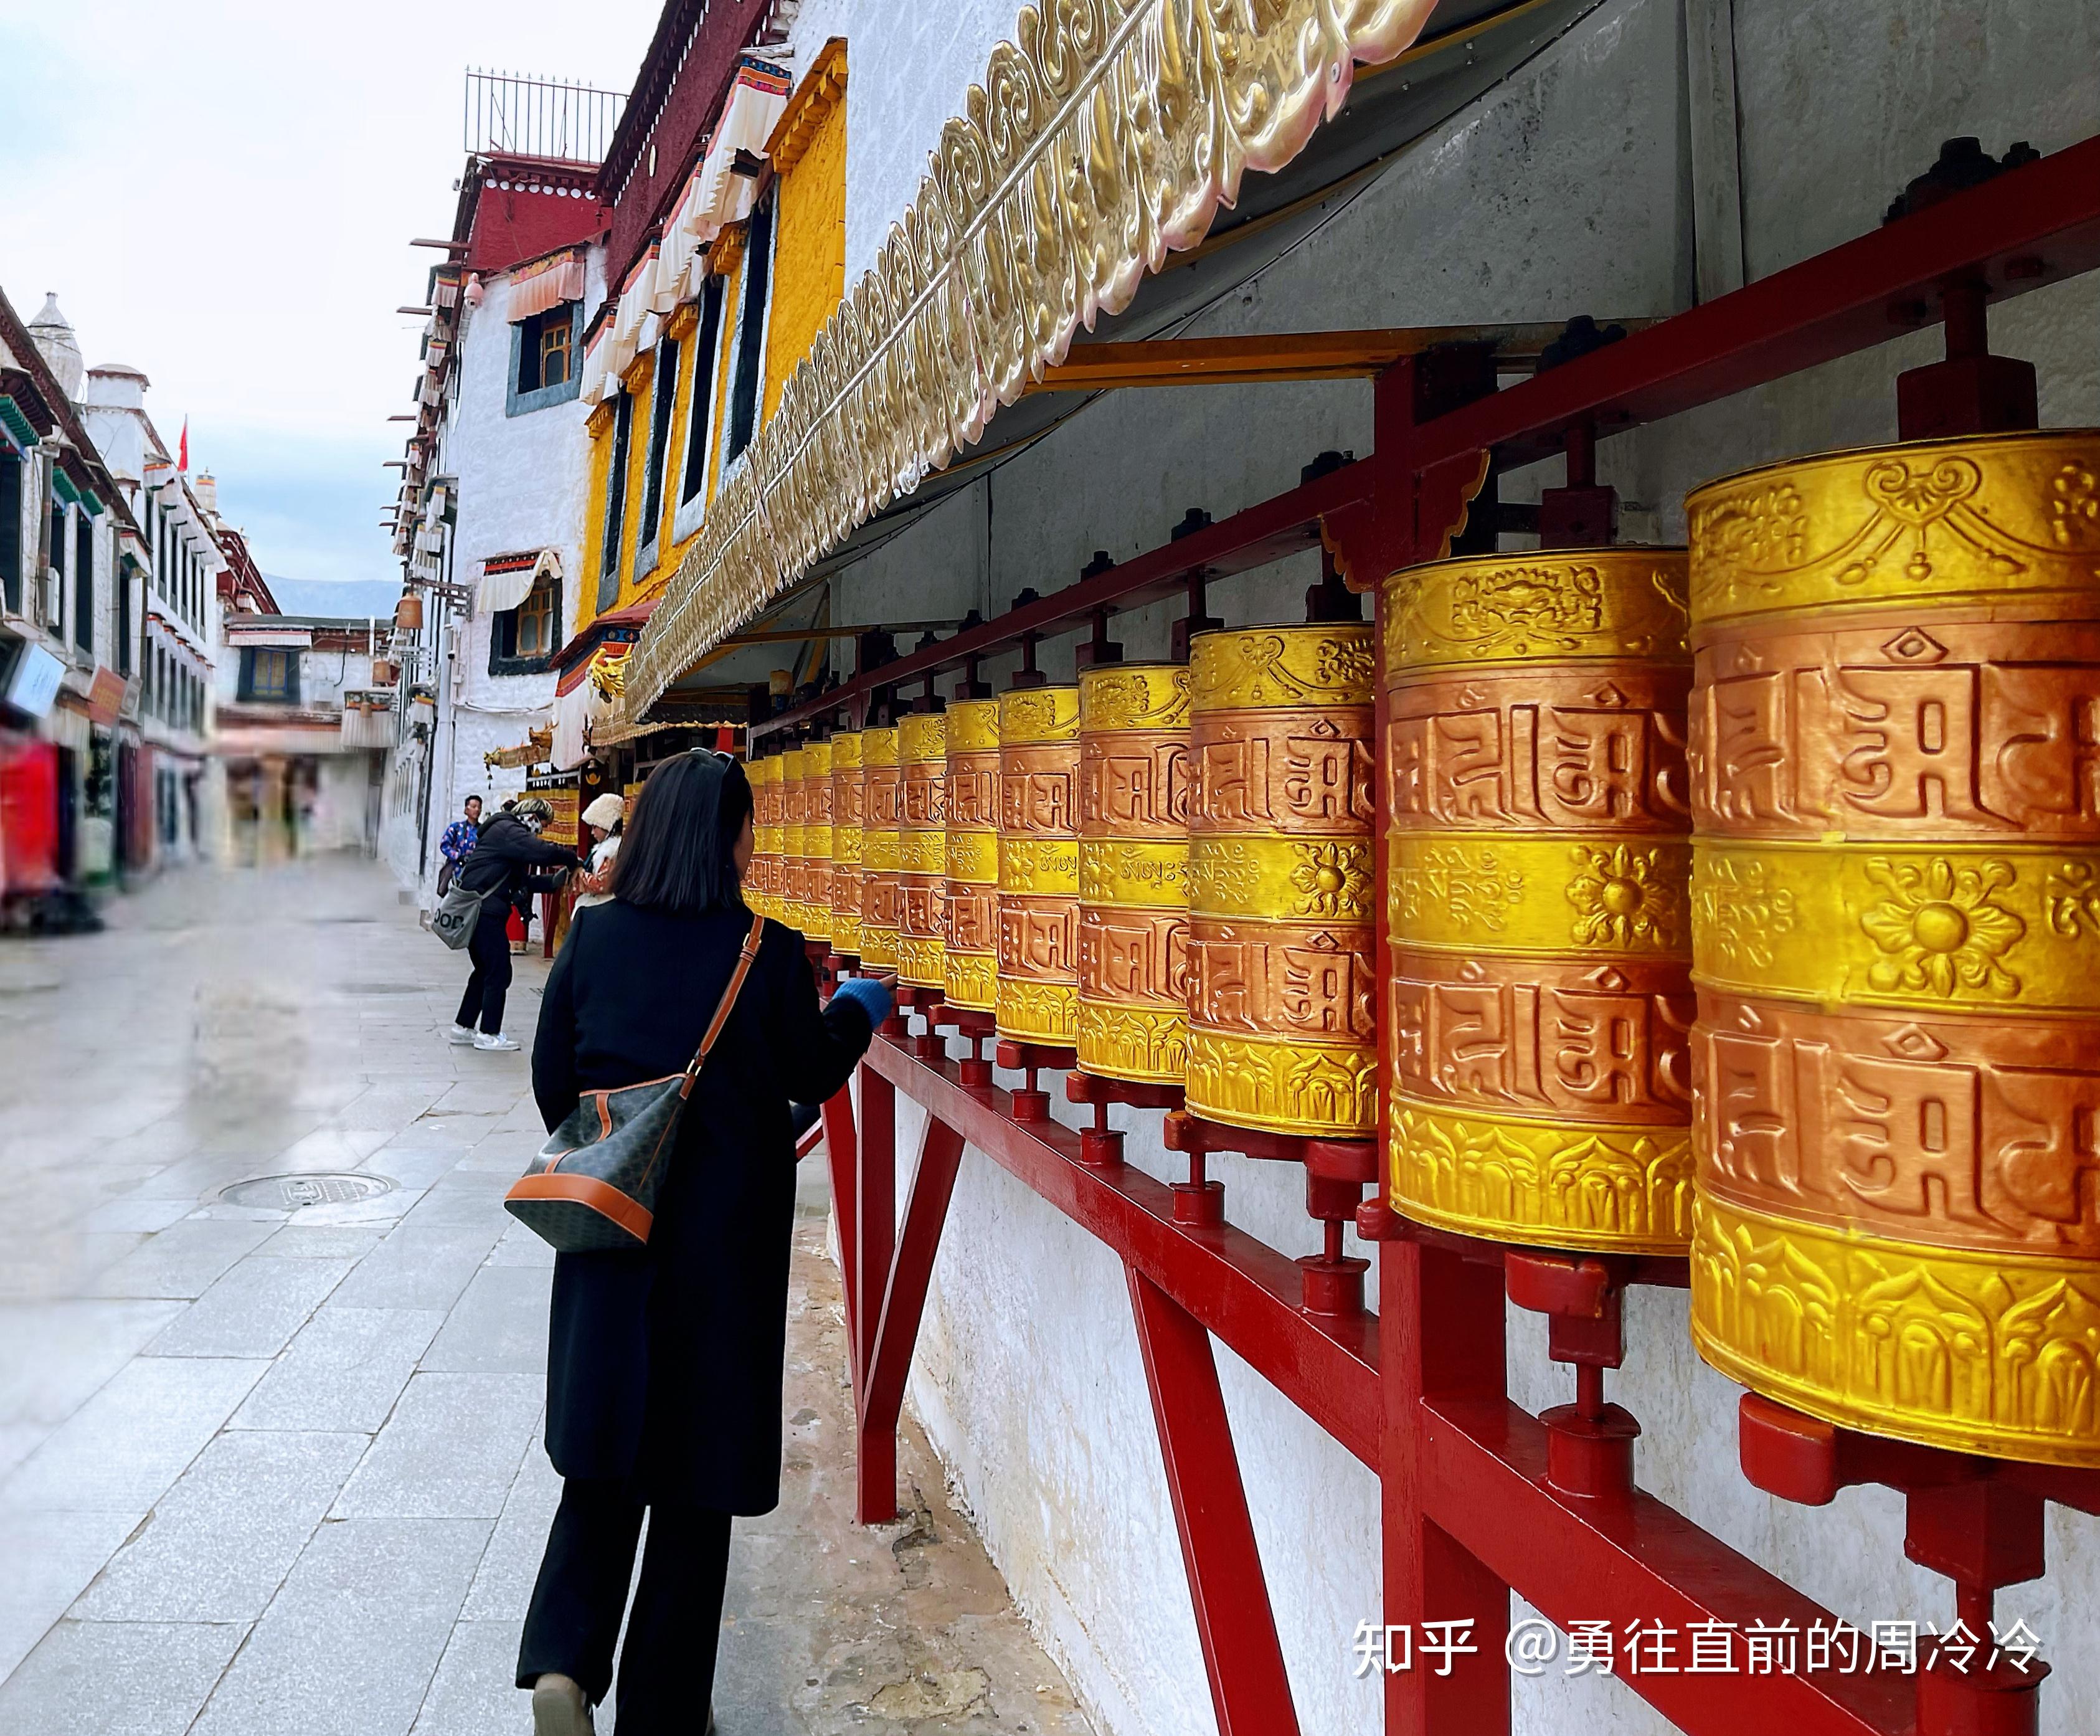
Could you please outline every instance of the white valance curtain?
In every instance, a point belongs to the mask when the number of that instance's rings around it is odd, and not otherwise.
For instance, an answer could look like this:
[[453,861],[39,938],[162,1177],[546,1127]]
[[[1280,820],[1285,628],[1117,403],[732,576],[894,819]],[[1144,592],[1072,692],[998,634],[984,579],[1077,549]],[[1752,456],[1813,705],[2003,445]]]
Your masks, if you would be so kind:
[[538,262],[514,272],[506,319],[512,324],[545,311],[565,303],[582,300],[585,293],[585,264],[581,254],[570,253]]
[[[483,563],[483,572],[476,591],[475,612],[488,614],[514,609],[520,606],[542,575],[551,575],[558,590],[562,571],[558,551],[549,549],[540,551],[535,563],[513,564],[518,558],[513,556],[492,557]],[[490,571],[491,565],[501,563],[500,570]]]

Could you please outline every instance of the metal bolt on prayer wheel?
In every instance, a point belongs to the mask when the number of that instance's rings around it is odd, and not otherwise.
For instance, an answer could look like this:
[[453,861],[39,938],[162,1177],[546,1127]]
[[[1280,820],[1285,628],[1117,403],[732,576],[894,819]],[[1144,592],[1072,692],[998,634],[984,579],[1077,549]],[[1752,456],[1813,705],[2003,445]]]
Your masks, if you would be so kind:
[[1008,691],[999,697],[998,928],[995,1028],[999,1037],[1049,1045],[1072,1045],[1077,1024],[1079,864],[1079,690],[1076,685],[1048,685]]
[[1206,1119],[1238,1126],[1330,1137],[1369,1134],[1377,1122],[1373,846],[1373,648],[1369,625],[1338,621],[1209,631],[1192,640],[1189,1109]]
[[832,778],[832,747],[829,740],[814,740],[802,749],[804,825],[802,833],[803,920],[798,925],[807,939],[828,943],[832,938],[831,889],[833,799]]
[[952,1007],[985,1013],[995,1009],[996,982],[999,733],[998,700],[987,698],[953,701],[946,713],[946,887],[945,1001]]
[[747,770],[754,797],[754,851],[746,896],[754,912],[779,920],[781,915],[777,894],[783,840],[781,819],[783,762],[778,755],[749,761]]
[[898,731],[893,726],[865,729],[861,735],[864,783],[863,859],[861,958],[864,967],[890,970],[898,967],[900,927],[898,902],[899,829],[902,811],[902,772],[898,760]]
[[945,987],[946,878],[946,716],[939,712],[915,712],[902,718],[898,730],[902,807],[898,833],[898,981],[907,986],[934,989]]
[[1182,664],[1113,664],[1084,670],[1079,680],[1079,901],[1077,1058],[1083,1071],[1144,1082],[1180,1082],[1188,1058],[1189,668]]
[[1386,580],[1382,677],[1388,696],[1380,769],[1388,787],[1388,1147],[1392,1207],[1418,1221],[1490,1239],[1587,1250],[1682,1254],[1692,1229],[1688,859],[1683,721],[1689,679],[1683,550],[1602,546],[1452,559],[1401,571]]
[[2062,1465],[2100,1467],[2100,1168],[2092,1131],[2100,1102],[2100,780],[2095,778],[2094,693],[2100,689],[2100,429],[1939,440],[1806,457],[1708,483],[1688,497],[1694,678],[1691,718],[1698,1200],[1692,1270],[1693,1339],[1706,1361],[1765,1396],[1829,1421],[1951,1450]]
[[861,734],[845,731],[831,738],[832,825],[830,863],[830,936],[835,952],[851,957],[860,955],[865,790]]

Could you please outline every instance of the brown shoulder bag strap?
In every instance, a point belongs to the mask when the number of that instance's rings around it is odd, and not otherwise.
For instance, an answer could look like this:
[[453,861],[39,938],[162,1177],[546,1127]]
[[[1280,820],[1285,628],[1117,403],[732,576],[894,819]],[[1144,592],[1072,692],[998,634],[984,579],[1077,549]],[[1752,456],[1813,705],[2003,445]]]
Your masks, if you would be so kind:
[[693,1058],[685,1071],[679,1093],[682,1100],[688,1096],[698,1075],[726,1023],[758,952],[766,918],[762,915],[756,915],[731,976]]

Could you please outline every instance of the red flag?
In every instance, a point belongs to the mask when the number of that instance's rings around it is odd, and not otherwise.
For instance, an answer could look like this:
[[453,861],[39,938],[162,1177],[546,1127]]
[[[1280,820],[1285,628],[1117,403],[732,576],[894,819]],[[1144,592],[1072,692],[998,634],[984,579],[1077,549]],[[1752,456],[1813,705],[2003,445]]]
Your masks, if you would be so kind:
[[179,458],[179,470],[185,475],[188,470],[189,463],[187,417],[186,416],[180,435]]

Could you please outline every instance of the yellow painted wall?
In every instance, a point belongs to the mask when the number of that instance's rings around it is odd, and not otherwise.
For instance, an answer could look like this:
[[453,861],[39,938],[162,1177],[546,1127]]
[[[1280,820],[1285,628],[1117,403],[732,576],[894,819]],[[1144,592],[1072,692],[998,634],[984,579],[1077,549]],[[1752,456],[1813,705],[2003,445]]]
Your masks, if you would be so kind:
[[783,172],[778,185],[778,224],[772,298],[766,339],[761,422],[776,409],[786,382],[843,298],[845,289],[846,152],[844,45],[840,43],[814,70],[783,118],[783,131],[796,127],[797,104],[823,105],[814,129],[800,133],[801,154]]
[[594,410],[586,423],[589,444],[587,466],[589,480],[580,576],[574,620],[568,624],[567,637],[573,637],[596,616],[607,471],[611,461],[616,406],[605,404]]

